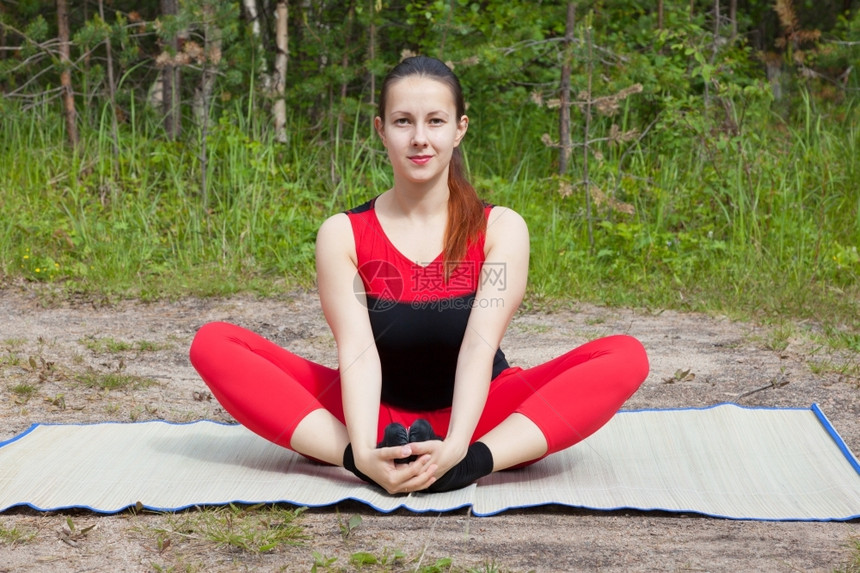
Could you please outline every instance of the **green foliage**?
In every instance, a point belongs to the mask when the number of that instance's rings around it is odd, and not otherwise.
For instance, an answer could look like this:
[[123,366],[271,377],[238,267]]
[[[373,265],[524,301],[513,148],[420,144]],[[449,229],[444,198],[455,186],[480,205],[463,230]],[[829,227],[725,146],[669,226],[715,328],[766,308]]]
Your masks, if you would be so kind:
[[[151,298],[253,291],[268,294],[313,286],[315,230],[326,217],[372,197],[391,184],[386,156],[371,128],[373,85],[405,51],[437,56],[452,63],[465,88],[471,127],[462,147],[475,184],[484,199],[520,210],[532,228],[531,304],[573,297],[603,303],[718,311],[744,314],[816,317],[850,337],[856,334],[860,235],[859,112],[855,72],[833,82],[857,57],[858,12],[826,17],[795,1],[799,28],[823,32],[802,64],[783,71],[793,77],[790,91],[778,101],[760,63],[765,51],[778,51],[779,21],[768,2],[751,2],[741,12],[734,40],[728,22],[715,28],[710,11],[681,0],[665,1],[661,29],[654,8],[632,0],[578,4],[575,39],[564,53],[565,2],[425,1],[290,3],[287,145],[274,141],[269,112],[275,95],[262,70],[272,70],[272,16],[262,14],[259,38],[243,23],[237,2],[180,3],[179,15],[162,16],[155,1],[136,4],[118,0],[104,16],[73,14],[73,79],[77,85],[82,141],[76,150],[66,149],[59,106],[41,91],[59,73],[43,43],[57,33],[51,8],[29,1],[1,13],[8,43],[22,46],[14,57],[0,58],[0,87],[4,92],[0,133],[0,210],[17,215],[0,219],[0,274],[78,292]],[[186,112],[182,138],[165,140],[160,105],[152,99],[158,57],[179,55],[164,42],[178,33],[183,36],[182,107],[189,110],[207,69],[216,73],[206,127]],[[572,56],[572,156],[567,172],[559,176],[557,140],[560,61]],[[210,46],[220,40],[222,53],[191,58],[191,45]],[[114,54],[115,97],[107,89],[107,44]],[[758,25],[769,34],[753,44],[744,34]],[[592,102],[589,132],[585,134],[585,102]],[[589,187],[581,180],[587,162]]]
[[102,372],[91,369],[88,370],[75,376],[76,380],[86,387],[105,391],[125,389],[138,389],[147,387],[154,383],[153,380],[139,376],[116,371],[114,372]]
[[169,539],[173,545],[190,541],[208,543],[247,553],[266,553],[278,550],[283,546],[302,545],[307,538],[299,518],[306,508],[290,509],[274,505],[266,506],[262,504],[244,507],[231,504],[225,507],[207,508],[185,512],[171,516],[167,527],[156,530],[159,545],[164,546]]
[[14,524],[11,528],[0,524],[0,544],[15,546],[25,544],[35,539],[38,533],[30,528],[20,527]]

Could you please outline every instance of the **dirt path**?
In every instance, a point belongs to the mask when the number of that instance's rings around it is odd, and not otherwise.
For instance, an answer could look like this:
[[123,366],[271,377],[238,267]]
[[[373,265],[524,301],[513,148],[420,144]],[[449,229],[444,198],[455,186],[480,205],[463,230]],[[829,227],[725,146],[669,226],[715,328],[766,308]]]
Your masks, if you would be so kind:
[[[404,512],[382,515],[355,503],[337,507],[307,510],[302,519],[312,538],[307,543],[261,555],[244,553],[189,538],[164,546],[164,530],[175,525],[170,516],[130,512],[108,517],[76,511],[45,515],[23,508],[0,513],[0,571],[309,571],[316,557],[336,558],[329,570],[351,570],[349,556],[362,551],[393,559],[395,550],[407,556],[391,566],[369,566],[361,570],[413,570],[449,557],[457,568],[492,564],[503,571],[834,571],[852,555],[848,544],[860,541],[860,523],[771,523],[722,520],[686,515],[624,511],[595,512],[553,507],[507,512],[491,518],[475,518],[463,510],[445,514],[417,515]],[[187,348],[197,327],[210,320],[228,320],[250,328],[306,357],[333,365],[334,345],[313,293],[278,301],[241,298],[149,304],[126,302],[102,306],[85,303],[45,304],[46,296],[24,288],[0,290],[0,441],[10,438],[37,422],[230,419],[210,397],[187,360]],[[652,366],[650,377],[624,408],[699,407],[730,401],[752,406],[806,407],[817,402],[854,452],[860,451],[860,395],[857,354],[830,351],[810,325],[798,325],[769,329],[716,317],[669,312],[651,313],[577,305],[551,314],[522,313],[516,317],[503,346],[512,364],[531,366],[597,336],[622,332],[637,336],[649,350]],[[363,523],[346,538],[340,526],[351,515],[361,515]],[[127,387],[110,390],[88,387],[110,376]],[[738,399],[741,394],[770,385],[774,386]],[[63,532],[71,520],[77,536]],[[12,543],[16,531],[28,537]]]

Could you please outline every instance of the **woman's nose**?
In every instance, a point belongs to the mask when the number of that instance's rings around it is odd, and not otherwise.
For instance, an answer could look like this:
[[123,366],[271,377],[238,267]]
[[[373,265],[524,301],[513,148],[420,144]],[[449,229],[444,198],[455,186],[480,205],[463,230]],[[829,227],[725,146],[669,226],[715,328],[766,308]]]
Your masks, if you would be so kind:
[[421,125],[417,125],[413,131],[412,140],[412,145],[416,147],[423,147],[427,145],[427,141],[425,129]]

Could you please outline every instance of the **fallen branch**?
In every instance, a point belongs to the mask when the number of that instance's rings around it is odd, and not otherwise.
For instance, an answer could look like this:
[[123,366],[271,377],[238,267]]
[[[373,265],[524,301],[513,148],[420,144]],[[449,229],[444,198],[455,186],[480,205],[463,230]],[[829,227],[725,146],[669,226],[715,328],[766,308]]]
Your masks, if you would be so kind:
[[764,390],[775,388],[779,388],[783,387],[789,383],[785,378],[785,374],[781,374],[778,376],[773,378],[768,384],[743,393],[738,396],[735,400],[740,400],[751,395]]

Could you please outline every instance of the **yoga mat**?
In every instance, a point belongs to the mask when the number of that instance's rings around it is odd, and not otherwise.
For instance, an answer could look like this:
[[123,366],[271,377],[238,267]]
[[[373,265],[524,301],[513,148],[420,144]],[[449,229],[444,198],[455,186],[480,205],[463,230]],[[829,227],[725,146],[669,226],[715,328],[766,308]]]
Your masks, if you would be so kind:
[[493,474],[460,491],[392,496],[362,482],[344,469],[310,462],[249,432],[242,426],[203,421],[185,424],[162,422],[36,425],[0,446],[0,512],[19,505],[46,511],[85,507],[95,512],[113,513],[138,504],[153,510],[175,510],[202,505],[237,503],[285,502],[301,506],[326,506],[351,498],[386,513],[402,507],[415,512],[442,512],[470,506],[474,515],[489,516],[510,509],[554,504],[600,510],[628,509],[688,512],[733,519],[776,520],[848,520],[860,517],[860,465],[817,406],[806,409],[761,409],[726,404],[700,409],[622,411],[589,439],[526,468]]

